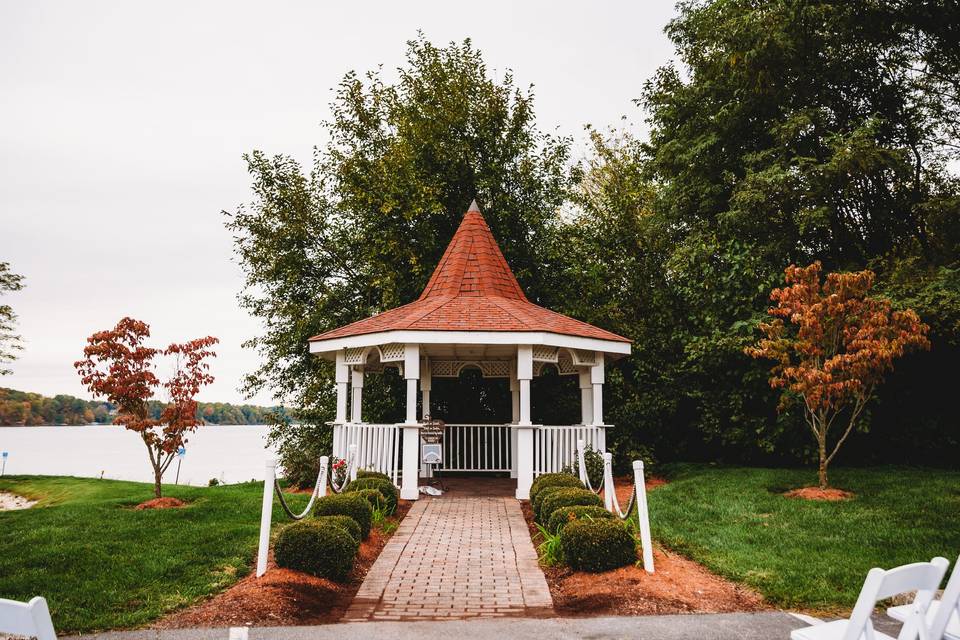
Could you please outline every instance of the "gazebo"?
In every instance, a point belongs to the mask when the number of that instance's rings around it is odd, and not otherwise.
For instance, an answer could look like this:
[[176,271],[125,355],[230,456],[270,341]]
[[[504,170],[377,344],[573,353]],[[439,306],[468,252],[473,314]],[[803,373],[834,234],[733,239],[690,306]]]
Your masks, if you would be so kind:
[[[432,378],[456,378],[466,366],[479,369],[484,378],[508,378],[512,401],[512,421],[508,424],[446,424],[443,440],[443,468],[450,471],[507,472],[517,481],[516,498],[527,499],[535,475],[557,471],[573,462],[578,439],[605,451],[605,430],[610,427],[603,420],[603,389],[606,363],[630,353],[629,339],[533,304],[526,298],[474,200],[418,300],[309,339],[311,352],[335,362],[337,401],[332,454],[343,459],[351,445],[356,445],[357,467],[385,472],[400,486],[402,499],[417,499],[419,478],[429,473],[427,465],[421,465],[418,408],[418,386],[423,415],[429,415]],[[581,401],[580,425],[534,425],[530,413],[531,381],[548,365],[554,365],[560,375],[578,375]],[[364,422],[362,398],[365,375],[383,372],[384,367],[397,367],[406,382],[406,419],[401,424],[372,424]]]

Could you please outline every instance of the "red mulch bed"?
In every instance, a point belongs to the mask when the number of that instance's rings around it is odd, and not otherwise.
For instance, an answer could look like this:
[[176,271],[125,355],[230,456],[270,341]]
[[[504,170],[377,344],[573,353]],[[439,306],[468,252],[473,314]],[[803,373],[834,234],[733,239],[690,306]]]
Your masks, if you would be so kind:
[[[276,567],[271,554],[266,574],[258,579],[252,573],[225,591],[205,601],[169,615],[152,626],[163,629],[201,627],[243,626],[247,625],[266,626],[314,624],[334,622],[341,618],[353,599],[368,571],[390,538],[379,529],[373,529],[367,539],[361,543],[352,572],[346,583],[340,584],[300,572]],[[398,524],[413,504],[408,501],[400,501],[396,514],[389,519]]]
[[152,499],[139,504],[134,507],[135,510],[160,509],[177,508],[187,506],[187,503],[177,498],[171,497],[161,497]]
[[805,487],[785,492],[783,495],[789,498],[794,498],[818,501],[842,501],[854,497],[854,493],[838,489],[832,488],[822,489],[818,487]]
[[[633,565],[602,573],[575,572],[568,567],[543,567],[557,613],[567,616],[638,615],[756,611],[768,608],[759,594],[715,575],[700,565],[667,550],[654,548],[655,573],[651,575],[638,566]],[[625,476],[615,480],[618,503],[625,509],[632,491],[633,478]],[[532,537],[537,534],[529,504],[524,502],[523,509]],[[666,483],[662,478],[651,477],[646,480],[647,490],[653,489]]]

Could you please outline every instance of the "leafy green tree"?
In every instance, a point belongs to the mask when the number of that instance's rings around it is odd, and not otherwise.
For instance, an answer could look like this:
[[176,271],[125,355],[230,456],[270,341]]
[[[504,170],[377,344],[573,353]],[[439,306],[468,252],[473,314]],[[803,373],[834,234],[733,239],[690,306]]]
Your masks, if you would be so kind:
[[[266,389],[297,408],[300,428],[278,417],[273,437],[293,449],[325,435],[324,421],[333,419],[332,367],[309,354],[307,340],[314,335],[417,298],[474,197],[531,300],[549,303],[548,242],[570,183],[566,169],[569,141],[545,134],[536,126],[532,89],[518,89],[509,70],[495,78],[469,40],[438,48],[421,36],[407,44],[406,64],[397,70],[397,81],[389,81],[379,69],[361,76],[351,71],[341,81],[332,104],[332,118],[324,124],[329,143],[317,150],[309,175],[292,158],[255,151],[246,157],[253,184],[253,202],[228,215],[227,222],[247,284],[240,302],[266,329],[246,344],[261,353],[264,364],[246,378],[245,389],[250,393]],[[386,375],[368,381],[364,391],[365,417],[370,420],[399,419],[401,390],[397,377]],[[490,382],[475,379],[437,395],[438,407],[456,404],[456,394],[477,393],[470,387]],[[488,394],[500,399],[509,412],[509,394]]]
[[[9,363],[16,359],[18,351],[22,350],[21,338],[18,334],[14,333],[15,329],[16,315],[10,305],[0,303],[0,375],[5,375],[12,372],[8,369],[3,367],[4,363]],[[0,261],[0,295],[21,290],[23,286],[23,276],[11,272],[9,263]]]
[[666,27],[681,64],[662,67],[647,85],[640,103],[648,112],[651,134],[637,160],[655,188],[655,237],[666,248],[662,265],[673,297],[674,339],[683,346],[680,359],[662,364],[679,393],[677,421],[698,425],[706,440],[736,455],[740,449],[773,448],[785,431],[773,417],[774,397],[764,387],[756,365],[745,360],[742,350],[752,338],[770,289],[779,284],[786,264],[819,260],[830,270],[857,270],[880,258],[946,266],[957,263],[959,188],[947,165],[957,158],[957,99],[956,8],[948,4],[862,1],[840,2],[719,0],[681,3],[679,16]]

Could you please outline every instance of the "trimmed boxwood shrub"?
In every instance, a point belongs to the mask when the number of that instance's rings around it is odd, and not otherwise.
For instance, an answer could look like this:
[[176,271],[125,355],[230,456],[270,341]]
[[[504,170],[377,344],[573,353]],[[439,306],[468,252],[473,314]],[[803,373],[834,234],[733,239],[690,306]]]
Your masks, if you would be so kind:
[[581,506],[587,506],[591,505],[602,506],[603,502],[599,496],[586,489],[564,487],[553,490],[541,499],[537,516],[538,522],[545,524],[553,512],[560,507]]
[[572,487],[585,488],[577,477],[568,473],[549,473],[538,476],[531,485],[529,496],[532,503],[536,496],[543,488],[555,486],[558,487]]
[[330,524],[343,527],[358,543],[361,541],[361,526],[352,518],[345,515],[331,515],[327,516],[322,516],[316,519],[316,522],[324,524]]
[[357,489],[349,493],[363,497],[369,504],[373,510],[384,510],[388,504],[388,500],[378,489]]
[[343,526],[316,520],[303,520],[285,527],[280,533],[274,546],[274,556],[278,566],[305,572],[312,575],[336,581],[343,581],[351,571],[358,548],[358,543]]
[[560,533],[567,524],[583,519],[589,520],[608,519],[614,518],[614,515],[603,507],[597,506],[574,506],[570,507],[561,507],[552,512],[548,518],[546,527],[549,532],[556,534]]
[[314,516],[318,517],[332,515],[343,515],[348,516],[357,522],[361,529],[361,536],[364,540],[368,535],[372,525],[373,509],[364,497],[354,493],[342,493],[330,495],[317,499],[314,509]]
[[399,493],[395,485],[389,480],[385,480],[377,477],[359,478],[349,483],[345,490],[349,492],[365,489],[374,489],[379,491],[387,500],[387,508],[391,513],[395,511],[399,498]]
[[607,571],[636,562],[636,543],[633,537],[620,522],[614,519],[606,519],[590,520],[583,519],[567,524],[559,535],[564,559],[572,569],[593,572]]
[[376,478],[384,480],[392,483],[391,478],[387,474],[380,472],[368,470],[359,470],[357,473],[357,479]]
[[561,489],[574,488],[577,487],[553,486],[548,486],[540,489],[534,498],[531,500],[530,505],[535,517],[539,512],[540,506],[543,500],[549,495]]

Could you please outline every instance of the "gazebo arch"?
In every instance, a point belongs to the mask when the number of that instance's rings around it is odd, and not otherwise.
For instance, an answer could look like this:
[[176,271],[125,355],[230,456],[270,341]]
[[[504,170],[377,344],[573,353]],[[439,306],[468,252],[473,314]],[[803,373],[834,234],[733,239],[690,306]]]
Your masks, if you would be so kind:
[[[445,446],[481,462],[489,453],[489,469],[507,470],[517,479],[516,498],[526,500],[535,474],[556,471],[572,462],[577,439],[583,439],[604,451],[608,426],[603,419],[603,389],[606,363],[630,353],[630,340],[531,303],[521,289],[478,208],[473,202],[420,297],[411,303],[311,338],[310,351],[336,363],[337,409],[334,424],[334,456],[345,457],[348,445],[357,443],[360,467],[372,467],[391,475],[401,488],[401,498],[418,498],[419,452],[418,390],[424,413],[429,413],[433,377],[457,377],[464,366],[477,366],[484,377],[508,379],[512,400],[512,421],[501,425],[449,425]],[[581,423],[574,425],[541,425],[532,423],[530,412],[530,383],[546,364],[554,364],[561,375],[578,375],[581,394]],[[406,380],[406,420],[397,425],[374,425],[363,422],[362,397],[364,375],[387,366],[397,366]]]

